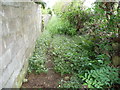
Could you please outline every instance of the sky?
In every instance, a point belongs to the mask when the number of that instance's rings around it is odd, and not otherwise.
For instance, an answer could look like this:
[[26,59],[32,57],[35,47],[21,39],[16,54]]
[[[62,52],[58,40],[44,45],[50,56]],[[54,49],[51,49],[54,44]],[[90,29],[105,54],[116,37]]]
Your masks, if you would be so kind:
[[[89,7],[91,7],[91,4],[97,0],[85,0],[84,4],[83,5],[88,8]],[[52,7],[55,3],[57,0],[42,0],[46,2],[48,7]]]

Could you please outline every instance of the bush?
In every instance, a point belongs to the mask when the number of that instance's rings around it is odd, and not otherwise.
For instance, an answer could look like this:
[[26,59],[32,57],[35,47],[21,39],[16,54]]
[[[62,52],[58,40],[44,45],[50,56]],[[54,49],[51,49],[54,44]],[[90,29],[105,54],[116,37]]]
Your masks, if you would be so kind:
[[92,15],[91,11],[92,12],[90,9],[85,10],[84,8],[83,10],[83,4],[82,3],[84,2],[80,1],[76,1],[68,2],[61,2],[63,1],[59,2],[62,4],[57,5],[59,3],[56,3],[56,4],[54,7],[55,10],[54,10],[58,17],[59,16],[61,18],[65,25],[66,26],[65,22],[66,24],[66,22],[70,24],[71,26],[71,27],[75,28],[75,29],[69,28],[68,27],[69,30],[68,29],[68,33],[69,31],[70,30],[71,32],[71,29],[72,29],[72,32],[73,32],[73,31],[77,33],[80,32],[82,33],[81,30],[84,26],[85,23],[91,20],[90,19],[90,18]]
[[68,21],[64,21],[60,18],[56,16],[53,16],[47,26],[46,29],[50,31],[52,35],[57,34],[61,34],[74,35],[76,34],[76,28],[75,30],[74,26],[71,25]]

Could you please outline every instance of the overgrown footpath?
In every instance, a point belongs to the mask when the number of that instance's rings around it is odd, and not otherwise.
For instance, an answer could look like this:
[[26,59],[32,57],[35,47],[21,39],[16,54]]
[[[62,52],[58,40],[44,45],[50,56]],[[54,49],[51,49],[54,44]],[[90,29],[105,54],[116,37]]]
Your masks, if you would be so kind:
[[74,0],[66,5],[66,3],[62,2],[62,4],[58,3],[54,8],[54,12],[57,16],[53,16],[47,26],[42,35],[37,41],[36,45],[35,50],[32,57],[29,59],[28,80],[29,81],[25,83],[24,82],[23,87],[30,87],[49,88],[47,87],[54,88],[115,88],[119,89],[120,83],[120,47],[120,33],[119,31],[120,11],[118,3],[112,3],[108,2],[105,4],[101,2],[102,3],[95,3],[93,8],[85,9],[83,8],[82,1],[81,3],[76,1],[77,0]]
[[48,31],[44,31],[41,36],[40,36],[36,42],[35,50],[32,57],[29,60],[28,74],[27,75],[25,80],[24,78],[24,84],[23,82],[22,88],[54,88],[58,87],[59,83],[58,82],[60,81],[61,77],[61,75],[57,73],[53,70],[54,65],[52,61],[51,62],[52,58],[49,51],[50,49],[51,51],[50,44],[52,42],[52,38]]
[[80,36],[78,35],[74,36],[62,35],[56,34],[58,35],[52,35],[48,32],[50,31],[45,30],[38,40],[37,39],[35,50],[32,57],[29,60],[29,65],[28,74],[26,78],[28,79],[28,81],[24,83],[22,87],[31,88],[100,88],[105,87],[109,88],[114,84],[119,82],[119,78],[118,69],[113,67],[109,66],[109,59],[105,54],[97,55],[96,54],[93,49],[94,49],[94,44],[91,38],[90,39],[87,35],[85,36]]

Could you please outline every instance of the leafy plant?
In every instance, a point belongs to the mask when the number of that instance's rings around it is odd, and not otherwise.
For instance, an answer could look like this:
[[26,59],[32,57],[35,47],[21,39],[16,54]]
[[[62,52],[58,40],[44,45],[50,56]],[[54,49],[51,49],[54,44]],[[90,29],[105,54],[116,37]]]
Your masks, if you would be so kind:
[[59,89],[60,88],[82,88],[81,79],[77,78],[79,77],[72,76],[70,79],[70,81],[61,80],[60,85]]
[[46,3],[45,2],[41,0],[42,1],[37,1],[39,2],[35,1],[36,4],[41,4],[42,8],[45,9],[46,5]]
[[113,84],[115,83],[119,83],[120,84],[119,74],[118,73],[118,69],[110,67],[111,66],[105,66],[107,67],[102,67],[99,69],[91,70],[84,74],[84,76],[81,76],[80,74],[80,78],[81,78],[86,82],[82,85],[87,85],[89,89],[90,88],[98,88],[109,87]]
[[[54,68],[57,73],[58,71],[61,75],[65,74],[69,74],[73,76],[67,81],[63,80],[61,83],[61,87],[64,88],[80,88],[84,85],[89,87],[87,88],[100,88],[109,87],[114,84],[117,83],[119,84],[120,82],[118,69],[110,67],[109,65],[111,62],[111,55],[119,55],[114,52],[113,51],[112,43],[113,45],[114,40],[111,39],[115,37],[119,37],[118,32],[119,25],[118,24],[119,18],[119,14],[118,9],[116,14],[112,14],[117,10],[112,7],[114,4],[110,3],[99,3],[95,4],[94,8],[90,9],[83,9],[82,3],[78,2],[75,0],[74,1],[67,3],[62,2],[55,5],[58,7],[54,7],[54,12],[55,10],[56,15],[52,17],[46,28],[47,29],[45,32],[37,42],[36,48],[33,56],[30,60],[30,65],[29,70],[32,71],[39,73],[42,71],[45,71],[44,66],[45,61],[46,57],[46,53],[47,51],[48,53],[48,48],[52,48],[49,51],[50,52],[54,62],[55,66]],[[109,8],[105,6],[108,4]],[[50,34],[46,32],[49,30]],[[111,13],[111,15],[109,14],[107,13]]]
[[[110,63],[109,58],[106,54],[99,54],[95,53],[94,48],[94,42],[92,42],[92,39],[87,36],[73,36],[73,37],[61,35],[55,35],[54,37],[53,35],[53,40],[50,46],[50,47],[54,48],[50,51],[52,54],[52,58],[53,56],[55,66],[55,70],[63,75],[64,74],[72,74],[74,78],[74,80],[72,79],[69,80],[71,81],[64,81],[64,79],[61,83],[61,88],[80,88],[82,83],[90,88],[100,88],[110,86],[115,83],[117,83],[120,81],[118,77],[119,77],[119,74],[116,68],[109,67],[108,64]],[[98,77],[98,78],[95,76],[96,74]]]
[[98,67],[103,65],[100,63],[105,63],[104,59],[102,58],[108,58],[108,59],[110,58],[106,56],[108,55],[96,55],[96,53],[94,51],[94,44],[90,39],[90,38],[88,39],[87,35],[86,37],[76,36],[72,37],[72,38],[68,36],[68,38],[66,35],[66,37],[62,35],[60,36],[55,36],[53,37],[54,39],[52,43],[51,42],[51,47],[53,47],[53,50],[50,52],[53,54],[55,66],[55,70],[61,73],[62,74],[69,73],[67,74],[73,73],[86,72],[86,70],[90,70],[96,68],[100,68]]
[[65,21],[64,21],[60,18],[56,16],[52,17],[47,26],[46,29],[50,31],[52,35],[57,34],[61,34],[74,35],[76,34],[76,30],[74,26],[70,24],[67,20]]
[[47,68],[45,66],[45,62],[47,59],[46,54],[50,45],[51,39],[51,35],[47,32],[49,31],[44,31],[44,33],[40,36],[36,42],[35,50],[32,56],[29,60],[29,65],[28,72],[30,72],[34,71],[34,72],[39,74],[39,73],[43,72],[47,72]]
[[[78,33],[82,33],[81,29],[84,27],[84,23],[89,21],[90,20],[91,12],[90,10],[84,10],[83,7],[82,1],[78,1],[72,0],[74,1],[62,2],[62,0],[58,6],[57,4],[59,3],[56,3],[55,7],[54,5],[55,12],[57,15],[58,16],[61,18],[65,26],[70,25],[69,26],[71,27],[66,27],[69,29],[64,28],[60,28],[64,30],[61,30],[61,31],[66,34],[71,35],[71,33],[77,34]],[[67,25],[66,24],[67,22]]]

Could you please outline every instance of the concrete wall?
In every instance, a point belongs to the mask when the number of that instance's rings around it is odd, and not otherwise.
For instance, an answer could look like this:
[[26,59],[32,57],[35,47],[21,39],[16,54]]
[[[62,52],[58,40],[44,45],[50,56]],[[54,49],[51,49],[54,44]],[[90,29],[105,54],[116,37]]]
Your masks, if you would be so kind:
[[43,16],[42,14],[44,26],[46,26],[51,18],[52,16],[49,14],[44,14]]
[[27,61],[32,52],[33,52],[35,43],[36,40],[41,31],[41,15],[40,6],[39,6],[32,2],[1,2],[0,5],[0,89],[3,88],[9,88],[16,87],[20,87],[21,84],[27,69],[28,63],[28,61]]

